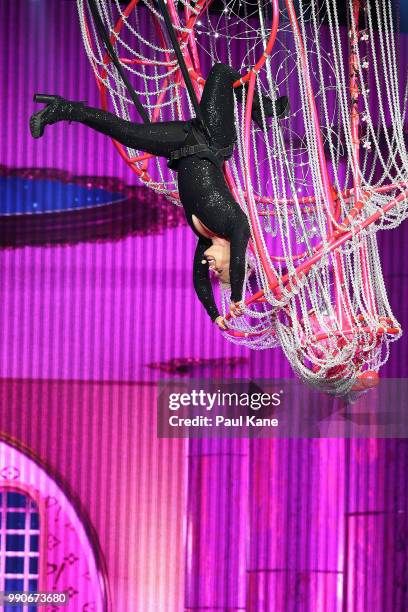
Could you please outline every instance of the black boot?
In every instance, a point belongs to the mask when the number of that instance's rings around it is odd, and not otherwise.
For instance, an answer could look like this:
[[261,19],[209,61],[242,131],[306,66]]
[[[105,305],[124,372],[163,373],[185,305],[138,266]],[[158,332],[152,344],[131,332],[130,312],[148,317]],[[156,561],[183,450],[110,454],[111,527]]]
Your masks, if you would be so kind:
[[84,102],[72,102],[63,98],[59,95],[35,94],[34,99],[35,102],[45,103],[46,105],[43,109],[33,114],[30,118],[30,130],[33,138],[38,138],[43,135],[45,126],[55,123],[62,120],[72,120],[74,111],[78,110],[84,107]]
[[[276,117],[279,119],[283,118],[289,115],[290,109],[289,98],[285,95],[278,98],[273,102],[269,96],[261,94],[262,100],[262,105],[264,110],[265,118],[274,117],[276,111]],[[215,64],[212,70],[219,72],[222,74],[227,75],[223,78],[231,80],[231,84],[237,81],[241,80],[241,74],[226,64]],[[251,114],[252,118],[262,130],[263,128],[260,98],[256,87],[255,87]],[[248,83],[233,89],[239,101],[242,102],[243,96],[243,87],[245,90],[246,94],[248,94]]]
[[[276,117],[279,119],[283,118],[289,115],[290,109],[290,105],[288,97],[285,95],[278,98],[274,101],[269,97],[262,94],[262,103],[266,119],[275,116],[275,108],[276,110]],[[262,130],[263,128],[260,100],[260,98],[256,88],[254,92],[251,117]],[[242,102],[242,88],[238,86],[235,91],[239,101]],[[236,80],[240,79],[240,75],[234,71],[233,74]],[[244,85],[246,93],[248,93],[248,84]]]
[[[276,117],[280,119],[288,116],[290,111],[290,105],[288,97],[284,95],[273,101],[268,96],[262,96],[263,106],[265,118],[274,117],[276,111]],[[262,116],[258,94],[254,96],[252,111],[252,118],[262,130],[263,129]]]

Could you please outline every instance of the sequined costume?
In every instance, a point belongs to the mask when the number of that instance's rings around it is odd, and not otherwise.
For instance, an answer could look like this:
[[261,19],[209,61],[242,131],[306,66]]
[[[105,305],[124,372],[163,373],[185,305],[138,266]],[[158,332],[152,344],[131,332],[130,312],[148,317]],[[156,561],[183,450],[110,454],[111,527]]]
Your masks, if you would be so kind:
[[[241,75],[225,64],[215,64],[211,70],[205,85],[200,103],[200,109],[210,136],[210,143],[198,120],[138,124],[124,120],[108,112],[59,98],[54,110],[52,105],[32,116],[30,125],[34,137],[42,136],[43,126],[63,119],[82,123],[113,138],[125,146],[169,159],[169,167],[177,171],[179,195],[189,224],[198,237],[193,266],[193,283],[198,297],[213,321],[220,315],[214,299],[208,265],[205,261],[204,252],[212,245],[212,241],[199,233],[193,224],[192,215],[196,216],[211,232],[230,241],[230,267],[231,301],[238,302],[242,299],[247,245],[250,235],[250,229],[246,216],[234,199],[226,183],[222,169],[223,162],[232,156],[236,136],[234,116],[233,84]],[[273,114],[273,104],[280,105],[276,110],[278,116],[286,111],[287,97],[280,98],[275,103],[264,97],[264,108],[267,116]],[[254,120],[261,124],[259,99],[255,96],[252,114]],[[40,114],[49,112],[45,117]]]

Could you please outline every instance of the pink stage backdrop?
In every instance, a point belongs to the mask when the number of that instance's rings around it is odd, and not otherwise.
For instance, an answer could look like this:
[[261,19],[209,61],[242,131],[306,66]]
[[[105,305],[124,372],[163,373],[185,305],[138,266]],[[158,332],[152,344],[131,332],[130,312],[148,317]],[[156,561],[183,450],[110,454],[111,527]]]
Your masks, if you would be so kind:
[[[106,564],[113,611],[140,612],[177,611],[183,609],[184,561],[186,440],[158,440],[156,436],[155,390],[152,386],[140,384],[133,385],[63,382],[0,381],[0,431],[26,446],[42,460],[46,469],[62,483],[62,487],[90,520],[96,531]],[[79,612],[74,599],[68,611]],[[83,577],[78,577],[78,588]]]
[[[63,381],[4,381],[0,382],[0,431],[35,454],[72,502],[93,525],[106,565],[112,612],[181,612],[189,610],[246,610],[252,612],[379,612],[408,609],[407,568],[408,499],[405,474],[408,468],[408,447],[405,440],[250,440],[169,440],[156,438],[156,391],[152,385]],[[68,612],[80,612],[73,598]],[[0,488],[5,478],[0,472]]]

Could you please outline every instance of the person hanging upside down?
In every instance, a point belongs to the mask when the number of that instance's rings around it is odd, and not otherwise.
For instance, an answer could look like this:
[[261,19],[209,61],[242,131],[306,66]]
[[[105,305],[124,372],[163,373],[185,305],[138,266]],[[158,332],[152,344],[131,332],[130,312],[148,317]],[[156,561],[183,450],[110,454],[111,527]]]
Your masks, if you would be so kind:
[[[205,84],[199,107],[208,133],[196,118],[186,121],[175,121],[140,124],[124,120],[109,112],[86,106],[80,102],[73,102],[56,95],[36,94],[33,100],[47,104],[43,109],[33,114],[30,119],[30,129],[33,137],[38,138],[43,135],[45,126],[65,120],[81,123],[109,136],[125,146],[168,159],[168,166],[178,173],[178,186],[179,194],[189,225],[198,238],[193,267],[193,282],[196,293],[212,320],[222,329],[228,328],[215,303],[209,273],[209,269],[223,282],[231,285],[231,316],[241,315],[246,265],[246,251],[250,235],[249,223],[245,214],[233,198],[223,174],[223,163],[232,156],[236,137],[234,114],[233,83],[242,76],[226,64],[217,63],[212,68]],[[289,110],[288,98],[283,96],[274,101],[263,95],[263,105],[265,116],[285,117]],[[255,93],[252,111],[252,119],[262,128],[261,107],[259,97]]]

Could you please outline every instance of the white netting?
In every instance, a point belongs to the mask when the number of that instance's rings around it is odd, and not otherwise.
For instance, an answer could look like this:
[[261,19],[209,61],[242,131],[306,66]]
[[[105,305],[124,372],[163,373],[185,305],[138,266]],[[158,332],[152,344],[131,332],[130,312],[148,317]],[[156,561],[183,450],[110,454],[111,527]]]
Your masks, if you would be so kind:
[[[291,103],[291,116],[286,119],[269,121],[262,132],[252,121],[248,141],[245,135],[245,103],[235,105],[238,142],[234,156],[227,165],[228,181],[237,200],[250,218],[253,239],[251,250],[254,271],[246,280],[247,305],[244,317],[233,320],[225,337],[258,350],[281,345],[294,370],[304,379],[332,392],[346,393],[364,371],[377,371],[388,357],[389,343],[402,334],[390,308],[383,280],[375,232],[398,226],[408,213],[408,167],[403,127],[408,97],[407,85],[398,70],[398,48],[390,0],[348,1],[348,26],[341,26],[335,0],[297,2],[295,10],[292,0],[280,3],[278,34],[270,52],[267,45],[276,15],[277,0],[248,3],[243,0],[219,3],[212,13],[210,1],[191,2],[166,2],[198,96],[211,65],[218,61],[227,62],[244,75],[263,58],[255,87],[272,98],[287,92]],[[134,0],[126,7],[117,0],[98,0],[100,14],[128,76],[153,121],[190,118],[193,113],[161,15],[154,0],[145,0],[143,7]],[[77,0],[85,46],[104,99],[118,116],[137,119],[131,99],[99,39],[85,0]],[[176,176],[167,169],[165,161],[118,147],[129,165],[148,186],[178,204]],[[221,289],[224,314],[229,311],[229,292]]]

